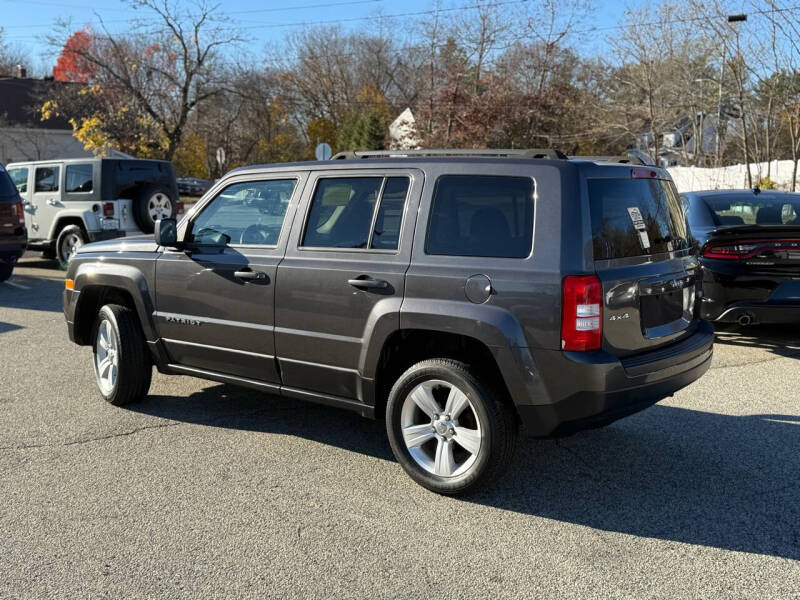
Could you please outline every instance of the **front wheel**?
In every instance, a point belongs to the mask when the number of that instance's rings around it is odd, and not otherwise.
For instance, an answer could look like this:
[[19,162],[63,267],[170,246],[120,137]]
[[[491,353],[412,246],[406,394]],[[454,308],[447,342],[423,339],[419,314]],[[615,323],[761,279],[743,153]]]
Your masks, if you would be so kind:
[[129,308],[109,303],[100,309],[94,328],[94,369],[98,386],[104,399],[114,405],[121,406],[144,398],[149,390],[152,374],[152,366],[145,340],[135,313]]
[[512,461],[517,435],[517,423],[510,409],[503,401],[492,383],[479,380],[466,364],[453,360],[435,359],[420,362],[408,369],[395,383],[390,393],[386,409],[386,424],[389,440],[395,457],[410,477],[429,490],[442,494],[455,495],[470,493],[493,482]]

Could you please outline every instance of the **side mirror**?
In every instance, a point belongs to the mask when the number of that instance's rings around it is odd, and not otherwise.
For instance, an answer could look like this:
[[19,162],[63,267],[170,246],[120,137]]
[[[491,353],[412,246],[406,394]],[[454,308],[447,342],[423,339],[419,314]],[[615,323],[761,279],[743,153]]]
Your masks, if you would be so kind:
[[180,245],[177,238],[177,223],[175,219],[171,218],[156,220],[154,231],[156,243],[161,246],[175,248],[179,247]]

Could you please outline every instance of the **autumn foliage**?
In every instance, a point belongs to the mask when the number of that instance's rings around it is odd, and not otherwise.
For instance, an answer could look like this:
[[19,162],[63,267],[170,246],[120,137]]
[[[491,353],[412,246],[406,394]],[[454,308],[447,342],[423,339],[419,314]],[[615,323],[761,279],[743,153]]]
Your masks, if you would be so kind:
[[96,66],[85,57],[91,46],[93,34],[87,27],[75,32],[66,42],[58,58],[57,63],[53,70],[53,76],[56,81],[86,83],[90,81],[96,72]]

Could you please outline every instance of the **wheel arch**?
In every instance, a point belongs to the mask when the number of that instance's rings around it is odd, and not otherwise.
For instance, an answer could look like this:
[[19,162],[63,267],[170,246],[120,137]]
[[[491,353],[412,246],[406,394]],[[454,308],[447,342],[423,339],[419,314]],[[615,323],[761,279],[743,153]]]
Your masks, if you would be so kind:
[[74,315],[75,336],[77,343],[84,345],[91,344],[91,329],[98,310],[105,304],[114,303],[129,307],[136,313],[146,340],[153,341],[157,340],[152,317],[153,309],[145,276],[137,269],[128,265],[90,263],[80,265],[73,278],[75,290],[79,293]]

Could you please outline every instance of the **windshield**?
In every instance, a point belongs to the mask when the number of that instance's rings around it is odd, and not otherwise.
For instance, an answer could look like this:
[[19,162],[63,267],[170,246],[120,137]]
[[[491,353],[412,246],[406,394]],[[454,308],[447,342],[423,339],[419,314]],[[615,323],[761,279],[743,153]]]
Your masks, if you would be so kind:
[[17,197],[17,189],[10,177],[3,167],[0,165],[0,198]]
[[673,183],[669,180],[643,179],[592,179],[588,181],[591,212],[594,258],[600,260],[649,255],[680,250],[688,248],[685,220],[681,203]]
[[784,197],[768,196],[768,197],[751,194],[738,196],[732,194],[715,197],[704,197],[703,200],[711,211],[716,226],[756,225],[800,225],[800,197],[788,196]]

